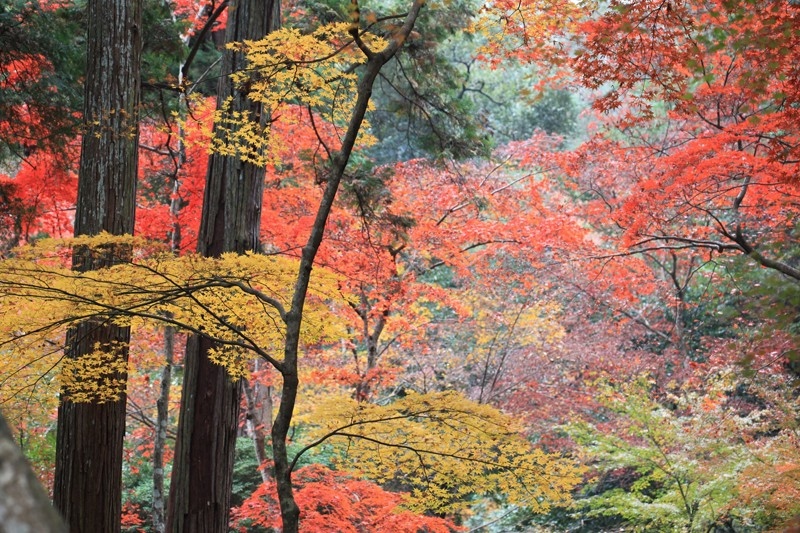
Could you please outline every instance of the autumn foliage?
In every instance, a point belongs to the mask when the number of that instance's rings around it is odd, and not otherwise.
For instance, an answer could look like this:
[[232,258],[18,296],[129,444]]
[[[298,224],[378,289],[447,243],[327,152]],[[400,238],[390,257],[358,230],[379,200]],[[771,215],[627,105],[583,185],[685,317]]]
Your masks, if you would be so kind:
[[[385,15],[383,6],[353,4],[362,18],[353,26],[350,2],[289,2],[286,27],[259,40],[229,45],[247,56],[248,68],[232,77],[237,90],[263,105],[263,116],[233,111],[188,81],[159,88],[164,102],[142,114],[136,236],[70,239],[76,191],[76,139],[58,148],[21,142],[48,132],[42,109],[0,101],[0,139],[24,151],[20,159],[4,153],[0,177],[0,401],[43,480],[49,481],[47,440],[58,389],[78,401],[112,401],[121,391],[116,375],[129,372],[129,478],[139,480],[153,452],[153,415],[164,358],[165,329],[215,340],[209,358],[260,391],[259,406],[243,404],[242,434],[269,452],[269,428],[282,404],[294,404],[287,435],[286,467],[301,514],[300,531],[425,531],[440,533],[481,528],[551,527],[555,530],[778,530],[799,514],[797,431],[798,184],[800,153],[800,9],[792,1],[645,1],[598,4],[551,0],[431,3],[402,42],[398,15]],[[195,254],[211,152],[265,168],[259,253],[205,259]],[[488,140],[492,114],[556,90],[567,91],[582,109],[578,131],[559,137],[538,129],[459,159],[445,150],[399,150],[398,138],[425,134],[445,143],[451,124],[437,122],[455,100]],[[248,465],[255,482],[240,482],[230,526],[240,531],[278,530],[283,522],[274,461]],[[62,362],[66,328],[86,319],[132,326],[131,361],[124,365],[108,345],[76,361]],[[333,180],[340,180],[311,269],[296,362],[284,343],[297,307],[293,295]],[[34,84],[55,67],[44,55],[7,56],[0,45],[0,95]],[[181,0],[171,8],[190,48],[219,6]],[[400,54],[380,71],[357,136],[349,138],[353,111],[362,102],[364,73],[382,50],[398,45]],[[148,503],[139,484],[125,492],[124,528],[149,528]],[[106,254],[128,250],[115,267],[77,273],[68,267],[75,253]],[[449,84],[411,71],[437,68],[437,60],[462,77]],[[525,79],[525,94],[503,94],[505,76]],[[296,405],[281,396],[288,375],[298,379]],[[463,25],[453,32],[436,26],[444,15]],[[211,25],[216,32],[227,23],[224,9]]]
[[[450,533],[461,530],[447,519],[420,515],[402,509],[402,498],[398,493],[385,490],[375,483],[356,479],[347,474],[318,465],[301,468],[296,475],[297,497],[303,518],[301,530],[310,533],[334,530],[345,532],[393,531],[413,533],[421,530],[433,533]],[[234,527],[244,532],[254,527],[280,528],[278,506],[275,497],[275,488],[269,484],[260,485],[245,502],[231,513]]]

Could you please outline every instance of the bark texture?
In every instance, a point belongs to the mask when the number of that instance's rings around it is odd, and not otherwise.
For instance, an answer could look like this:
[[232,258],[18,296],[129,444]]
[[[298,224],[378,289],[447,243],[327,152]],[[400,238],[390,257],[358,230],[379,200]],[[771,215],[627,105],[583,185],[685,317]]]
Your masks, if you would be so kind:
[[[94,235],[104,231],[117,235],[133,233],[137,167],[139,90],[141,43],[141,0],[90,0],[88,4],[87,59],[84,104],[85,129],[82,142],[75,227],[75,235]],[[112,532],[120,530],[122,445],[125,428],[126,399],[124,394],[116,401],[94,404],[78,404],[71,402],[67,394],[63,393],[59,408],[54,495],[55,506],[65,518],[72,533]],[[68,331],[66,357],[76,358],[93,351],[96,345],[114,347],[118,356],[127,360],[127,349],[119,349],[117,343],[128,344],[129,330],[97,321],[88,321]],[[97,268],[114,262],[124,250],[106,250],[101,255],[76,252],[72,266],[79,271]]]
[[0,414],[0,530],[21,533],[60,533],[68,531],[66,526],[52,506],[47,494],[35,476],[23,454],[14,441],[13,435],[4,418]]
[[165,326],[164,331],[164,366],[161,373],[160,390],[159,396],[156,402],[157,412],[153,453],[153,495],[152,499],[153,505],[152,513],[154,533],[163,533],[166,528],[166,500],[164,488],[164,452],[166,445],[169,421],[169,406],[173,365],[174,359],[175,329],[171,326]]
[[[168,531],[192,533],[227,532],[235,447],[238,425],[241,383],[232,383],[224,368],[209,361],[207,354],[213,343],[205,337],[191,337],[187,343],[183,390],[169,505]],[[225,252],[258,251],[264,176],[264,170],[231,158],[212,154],[209,163],[197,252],[213,258]],[[248,39],[258,39],[280,26],[280,0],[240,0],[229,3],[226,42],[238,42]],[[224,55],[218,93],[218,105],[233,96],[233,111],[249,110],[253,116],[261,116],[260,107],[248,101],[247,96],[236,89],[227,75],[244,67],[244,55],[227,49]]]

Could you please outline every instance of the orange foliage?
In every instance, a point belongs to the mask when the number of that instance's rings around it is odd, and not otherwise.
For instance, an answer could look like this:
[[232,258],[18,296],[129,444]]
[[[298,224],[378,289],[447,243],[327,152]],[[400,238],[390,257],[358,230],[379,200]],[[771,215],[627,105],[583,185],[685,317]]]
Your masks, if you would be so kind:
[[[346,474],[328,469],[320,465],[312,465],[297,471],[294,477],[296,499],[301,511],[301,522],[300,531],[310,533],[333,531],[344,533],[365,533],[383,531],[401,533],[416,533],[420,531],[431,533],[451,533],[460,529],[451,522],[442,518],[419,515],[401,509],[402,495],[385,490],[373,483],[354,479]],[[268,528],[280,529],[280,515],[274,483],[263,484],[239,507],[232,510],[232,523],[237,530],[244,532],[250,527],[258,526]]]
[[[193,35],[200,31],[218,6],[218,3],[199,0],[174,0],[171,5],[176,18],[186,21],[188,24],[187,35]],[[224,30],[227,22],[227,9],[224,9],[221,14],[213,24],[212,31],[216,32]]]
[[23,161],[15,175],[11,176],[0,174],[0,181],[13,184],[15,193],[24,208],[19,221],[20,225],[19,244],[23,244],[33,237],[45,235],[56,238],[62,238],[72,235],[72,222],[77,192],[77,177],[63,159],[63,154],[58,157],[45,151],[36,151]]
[[141,526],[144,526],[145,522],[141,515],[142,512],[138,505],[127,502],[123,506],[121,520],[121,526],[124,531],[129,531],[143,532],[146,530]]
[[[783,244],[794,229],[794,199],[799,192],[796,174],[800,151],[797,104],[800,94],[797,65],[800,60],[797,10],[787,2],[771,3],[764,11],[751,9],[748,3],[702,1],[674,4],[657,0],[615,5],[602,16],[583,23],[583,50],[573,65],[582,83],[595,88],[610,80],[617,86],[595,103],[601,111],[624,105],[623,113],[612,117],[614,125],[624,129],[630,142],[607,144],[606,153],[630,152],[616,161],[627,161],[627,166],[615,172],[615,188],[601,188],[611,216],[624,230],[622,245],[636,248],[650,245],[693,246],[717,252],[730,251],[746,253],[778,247],[775,257],[781,260]],[[667,102],[666,113],[651,106],[659,99]],[[596,168],[584,166],[582,172],[596,175]]]
[[[702,254],[705,261],[716,253],[746,253],[763,266],[775,268],[798,280],[800,273],[787,262],[795,221],[800,138],[798,102],[800,98],[800,24],[796,7],[789,2],[774,2],[755,10],[755,1],[694,0],[680,3],[657,0],[630,2],[614,1],[598,10],[581,10],[580,5],[542,0],[525,0],[521,2],[497,2],[485,10],[484,19],[502,26],[502,35],[492,34],[488,48],[497,63],[505,60],[546,62],[559,71],[545,81],[576,83],[594,92],[593,104],[604,127],[594,131],[588,143],[571,153],[556,153],[544,158],[522,158],[522,164],[535,168],[547,160],[561,168],[551,174],[560,191],[546,191],[553,214],[566,209],[589,230],[582,246],[576,238],[560,248],[571,259],[668,250]],[[548,17],[569,21],[548,24]]]
[[[177,125],[173,123],[166,125],[146,122],[141,125],[140,146],[148,147],[140,150],[139,168],[140,184],[137,193],[139,197],[136,216],[136,233],[150,239],[162,241],[169,240],[173,230],[173,224],[177,224],[181,230],[180,251],[193,251],[196,247],[203,201],[203,193],[208,162],[208,145],[215,99],[209,98],[194,107],[183,126],[184,139],[180,139]],[[170,212],[170,205],[175,195],[180,203],[180,208],[175,219]],[[178,180],[177,193],[174,187],[174,179]]]

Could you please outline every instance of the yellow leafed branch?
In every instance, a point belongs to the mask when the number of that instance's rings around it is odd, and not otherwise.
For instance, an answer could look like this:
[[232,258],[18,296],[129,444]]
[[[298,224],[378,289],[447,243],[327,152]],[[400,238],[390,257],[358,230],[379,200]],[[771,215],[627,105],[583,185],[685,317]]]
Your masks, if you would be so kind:
[[[281,107],[288,104],[299,105],[320,116],[335,127],[343,127],[348,123],[356,101],[358,77],[353,68],[367,59],[348,35],[349,25],[345,23],[324,25],[310,34],[303,34],[298,29],[282,28],[257,41],[247,41],[228,45],[246,53],[248,69],[233,74],[232,79],[239,89],[246,92],[251,101],[262,104],[263,113],[269,113],[270,120],[265,121],[247,111],[232,110],[232,100],[227,101],[215,114],[215,127],[210,149],[219,154],[237,157],[243,161],[262,166],[276,163],[282,140],[268,134],[270,122],[277,120],[291,120],[290,115],[281,113]],[[387,44],[378,37],[364,36],[365,41],[380,49]],[[363,133],[360,138],[361,144],[371,144],[375,139]],[[365,122],[362,131],[369,126]]]
[[127,375],[127,365],[125,361],[120,355],[120,351],[126,347],[121,345],[115,346],[102,346],[98,344],[93,352],[74,359],[66,359],[61,367],[60,381],[64,390],[68,392],[70,401],[77,403],[86,402],[97,402],[116,401],[125,390],[127,382],[121,377]]
[[[245,376],[249,359],[259,356],[278,366],[281,362],[285,324],[284,320],[298,266],[296,260],[275,256],[226,254],[217,259],[192,255],[176,257],[130,237],[117,238],[104,234],[97,237],[58,241],[46,241],[18,250],[15,257],[0,262],[0,348],[6,375],[31,375],[29,365],[38,365],[42,373],[55,366],[62,353],[63,331],[85,321],[112,322],[135,329],[147,325],[171,325],[181,330],[206,336],[217,342],[211,358],[226,368],[233,379]],[[71,362],[62,371],[62,383],[74,401],[108,400],[120,392],[110,376],[125,369],[114,367],[115,351],[105,348]],[[330,302],[340,298],[338,277],[322,269],[315,269],[302,334],[304,342],[313,343],[340,337],[342,326],[329,309]],[[115,246],[127,255],[115,266],[79,273],[66,267],[74,253],[95,253],[107,255]],[[82,390],[81,385],[91,374],[109,386],[94,390]]]
[[551,506],[569,503],[571,490],[580,482],[582,469],[568,459],[536,449],[521,435],[513,421],[492,407],[474,403],[457,393],[451,391],[424,395],[412,393],[386,406],[355,402],[346,398],[337,398],[321,406],[313,417],[315,446],[329,440],[338,452],[339,466],[379,482],[393,481],[410,488],[407,507],[419,511],[454,512],[467,506],[471,494],[501,494],[511,503],[528,507],[537,512],[546,512]]

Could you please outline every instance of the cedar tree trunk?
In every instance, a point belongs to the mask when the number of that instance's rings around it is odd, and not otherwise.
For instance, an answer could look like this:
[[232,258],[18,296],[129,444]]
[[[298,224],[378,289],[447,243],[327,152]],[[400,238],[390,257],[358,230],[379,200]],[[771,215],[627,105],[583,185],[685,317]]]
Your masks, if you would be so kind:
[[[170,493],[167,531],[178,533],[227,532],[241,392],[241,383],[231,381],[224,368],[211,362],[206,355],[214,345],[208,338],[192,336],[187,343],[181,408]],[[204,256],[216,257],[225,252],[259,251],[261,206],[264,182],[264,170],[231,158],[215,154],[210,156],[197,251]],[[226,34],[227,43],[261,38],[278,27],[280,22],[280,0],[238,0],[230,2]],[[240,51],[225,50],[218,90],[218,106],[233,95],[233,110],[249,110],[253,116],[260,116],[260,108],[247,100],[246,95],[236,89],[228,75],[244,66],[244,56]]]
[[[94,235],[104,231],[119,235],[133,233],[137,167],[139,90],[141,43],[141,0],[88,0],[87,59],[84,104],[84,131],[80,163],[75,235]],[[64,390],[59,408],[54,493],[54,504],[65,518],[71,532],[95,533],[120,531],[121,510],[121,473],[126,400],[124,390],[118,400],[101,403],[73,403]],[[66,358],[76,358],[93,351],[97,344],[114,349],[119,357],[126,358],[130,330],[99,321],[89,321],[70,329],[67,335]],[[117,259],[112,255],[120,250],[113,250],[101,257],[76,251],[72,268],[83,270],[106,266]]]

